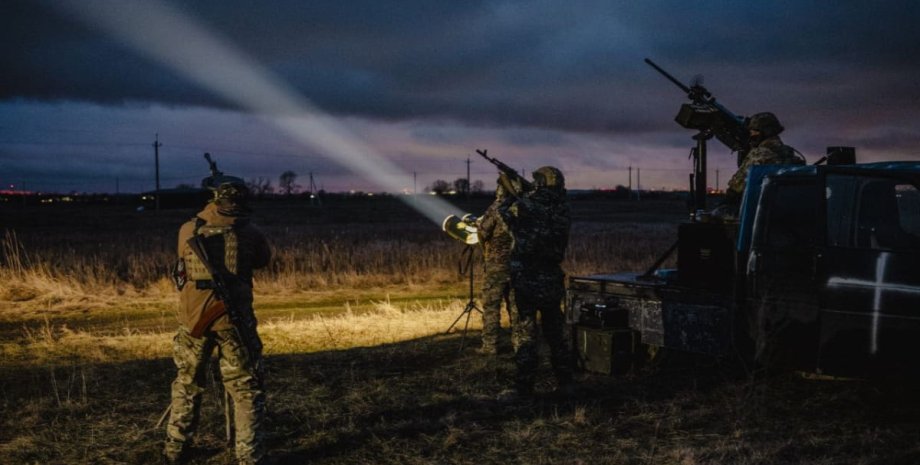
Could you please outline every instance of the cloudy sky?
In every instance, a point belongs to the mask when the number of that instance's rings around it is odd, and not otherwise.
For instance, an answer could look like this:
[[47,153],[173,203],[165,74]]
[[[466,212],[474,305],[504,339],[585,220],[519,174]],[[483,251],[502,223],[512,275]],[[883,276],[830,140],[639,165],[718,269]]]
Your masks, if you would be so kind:
[[[63,1],[6,0],[0,6],[0,185],[44,191],[137,192],[154,188],[154,137],[159,136],[162,187],[197,183],[208,173],[201,153],[212,152],[223,171],[247,178],[277,179],[283,171],[294,170],[304,186],[311,171],[318,187],[333,191],[421,189],[435,180],[464,177],[470,155],[472,178],[493,184],[496,172],[474,153],[480,147],[521,171],[552,163],[564,170],[571,188],[604,188],[627,183],[630,165],[645,188],[684,188],[687,183],[692,132],[672,121],[685,95],[642,61],[648,56],[687,84],[699,75],[721,103],[740,115],[773,110],[787,128],[782,138],[815,162],[830,145],[855,145],[860,160],[920,160],[920,2],[910,1],[507,1],[364,1]],[[723,185],[734,170],[734,155],[714,142],[710,154],[710,183]],[[376,165],[391,178],[377,180]]]

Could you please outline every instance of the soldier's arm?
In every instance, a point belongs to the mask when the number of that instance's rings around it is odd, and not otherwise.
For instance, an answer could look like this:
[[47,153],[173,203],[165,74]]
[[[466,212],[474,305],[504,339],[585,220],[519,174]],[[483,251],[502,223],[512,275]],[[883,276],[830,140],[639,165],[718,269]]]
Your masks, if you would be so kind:
[[495,229],[496,223],[500,218],[497,210],[497,206],[493,202],[478,220],[477,222],[478,234],[480,241],[486,241],[490,240]]
[[753,148],[748,154],[741,165],[728,182],[728,190],[734,195],[740,198],[743,193],[746,186],[747,177],[751,167],[759,157],[756,157],[756,152],[765,149],[757,148]]
[[194,233],[195,226],[194,221],[188,221],[181,226],[179,231],[178,236],[177,252],[179,257],[182,257],[185,253],[186,248],[188,247],[187,243]]

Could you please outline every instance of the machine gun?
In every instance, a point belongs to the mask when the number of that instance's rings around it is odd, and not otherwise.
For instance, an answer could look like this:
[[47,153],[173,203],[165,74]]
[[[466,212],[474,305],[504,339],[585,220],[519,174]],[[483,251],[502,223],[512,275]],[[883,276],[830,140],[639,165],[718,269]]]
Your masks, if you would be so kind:
[[690,86],[686,86],[647,57],[644,61],[686,93],[691,102],[682,105],[675,120],[682,127],[699,131],[693,138],[698,144],[690,151],[694,161],[694,172],[691,176],[691,187],[693,210],[706,209],[706,141],[714,136],[732,151],[737,153],[737,162],[739,167],[750,148],[746,123],[747,118],[736,115],[718,102],[708,90],[698,82]]
[[476,152],[485,159],[497,167],[500,172],[500,179],[499,181],[512,196],[517,197],[527,191],[532,190],[533,186],[532,183],[519,174],[512,168],[495,158],[487,156],[487,150],[483,150],[477,149]]

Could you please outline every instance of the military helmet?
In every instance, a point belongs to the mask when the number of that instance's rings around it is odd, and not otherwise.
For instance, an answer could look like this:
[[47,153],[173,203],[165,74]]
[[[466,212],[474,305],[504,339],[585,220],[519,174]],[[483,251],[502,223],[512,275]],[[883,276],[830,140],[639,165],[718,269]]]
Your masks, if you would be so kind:
[[560,170],[551,166],[544,166],[539,168],[532,173],[535,186],[540,187],[546,187],[558,190],[561,190],[565,188],[564,176]]
[[751,116],[747,124],[748,130],[755,130],[760,132],[765,137],[770,137],[778,135],[784,130],[777,117],[773,113],[767,112],[762,112]]
[[218,180],[219,183],[214,190],[214,196],[215,200],[227,200],[238,203],[247,199],[250,193],[249,189],[245,183],[241,178],[230,176],[224,176]]

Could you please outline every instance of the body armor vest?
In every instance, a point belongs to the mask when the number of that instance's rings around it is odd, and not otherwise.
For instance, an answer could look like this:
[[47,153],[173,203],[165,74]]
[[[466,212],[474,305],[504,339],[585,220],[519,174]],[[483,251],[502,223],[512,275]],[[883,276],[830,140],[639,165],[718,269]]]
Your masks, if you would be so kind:
[[[212,265],[218,269],[225,268],[227,272],[236,275],[238,271],[238,240],[236,231],[230,226],[214,226],[205,225],[196,227],[196,233],[204,236],[205,248]],[[193,252],[189,251],[183,257],[187,271],[189,280],[194,281],[209,281],[213,278],[205,266]]]

